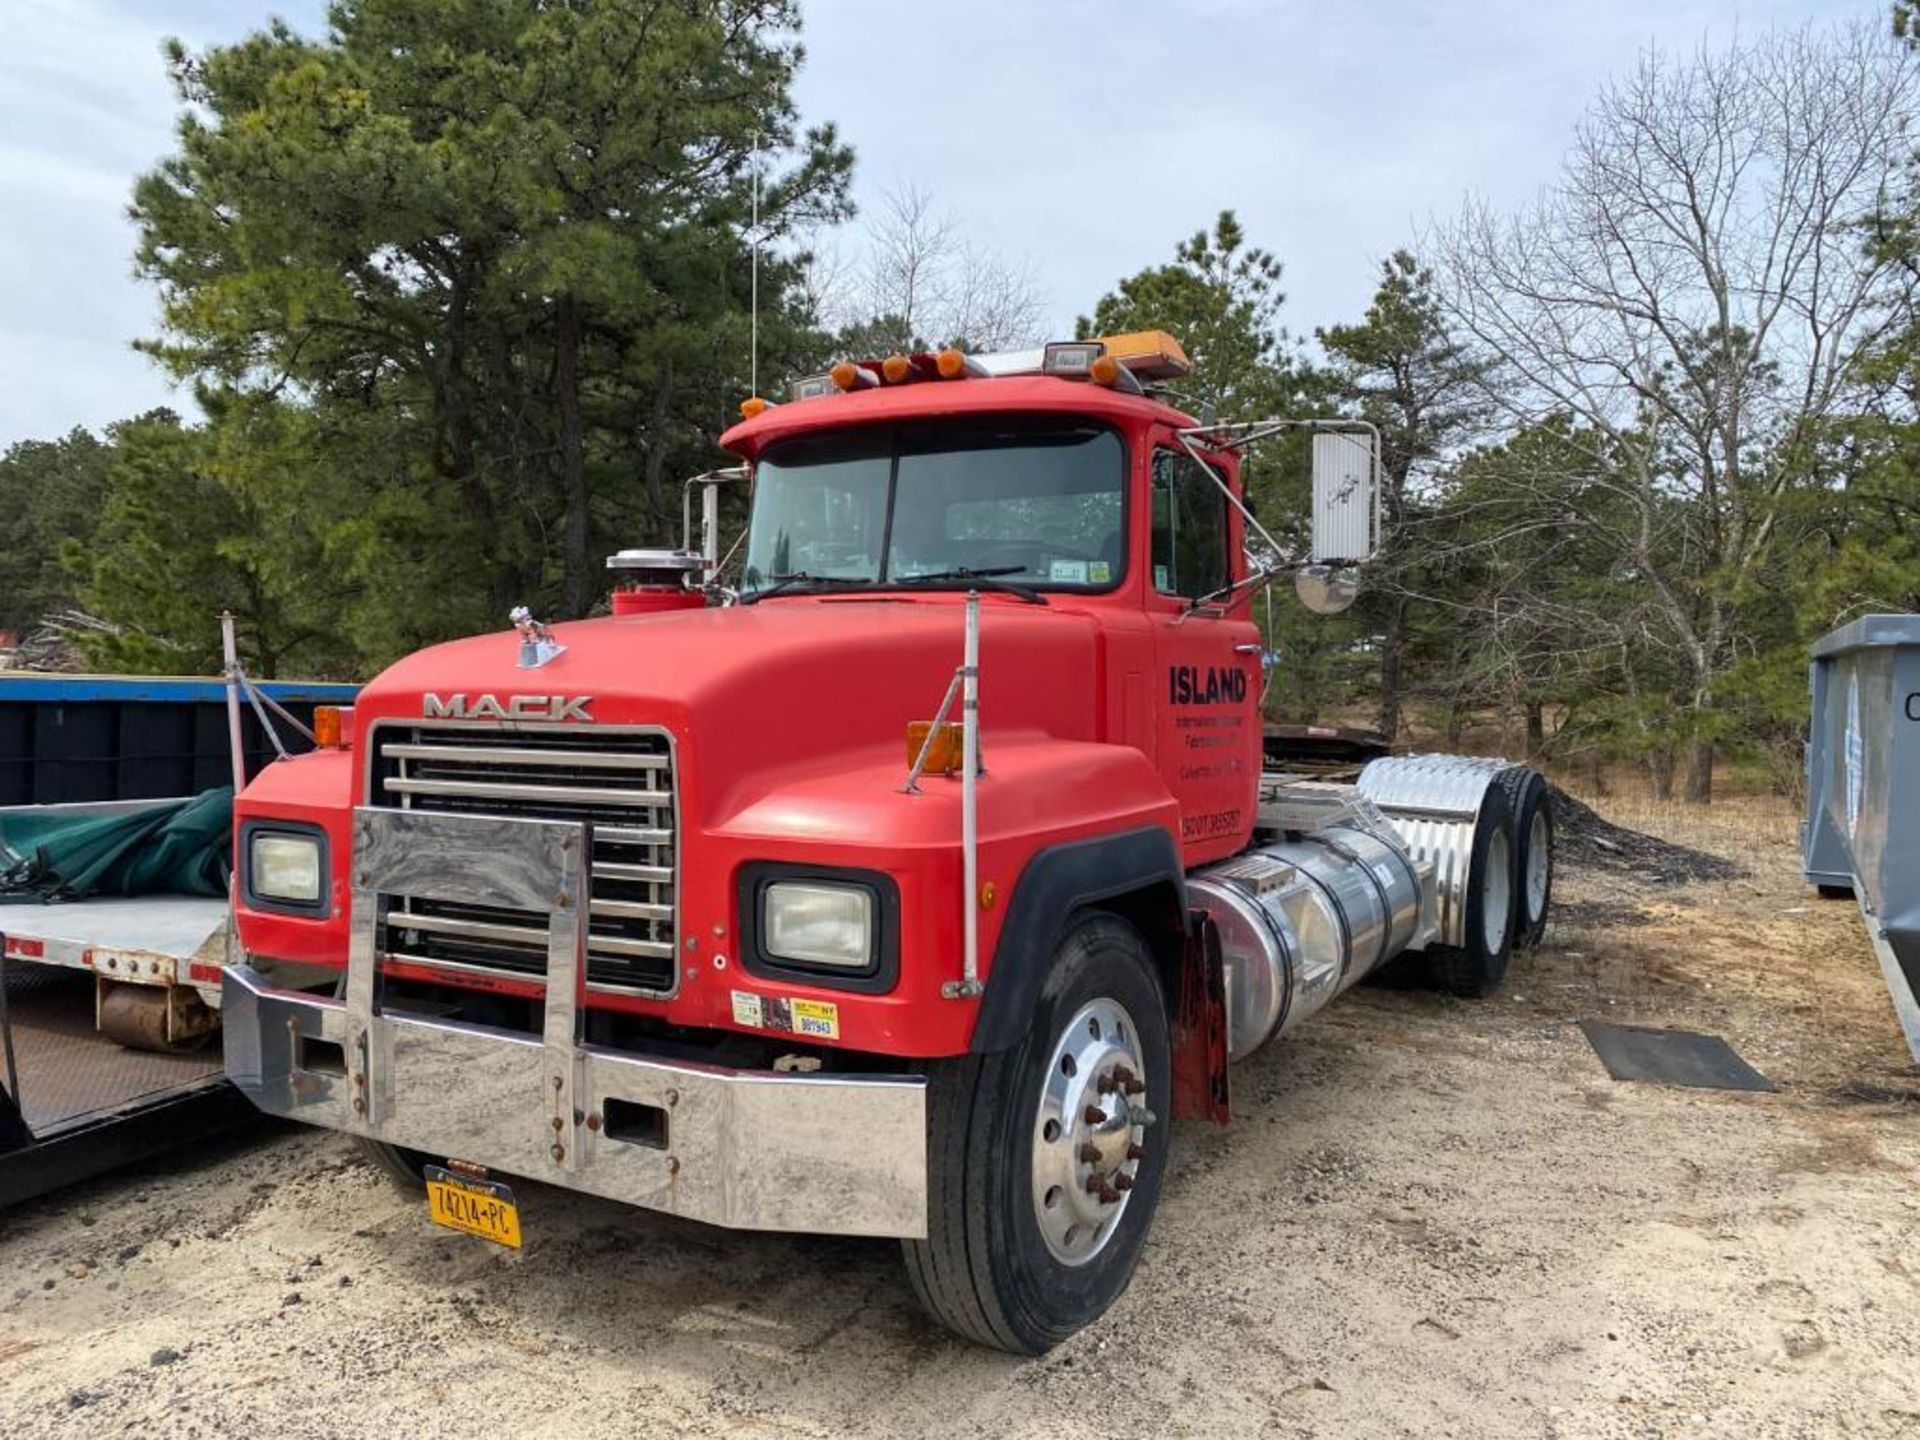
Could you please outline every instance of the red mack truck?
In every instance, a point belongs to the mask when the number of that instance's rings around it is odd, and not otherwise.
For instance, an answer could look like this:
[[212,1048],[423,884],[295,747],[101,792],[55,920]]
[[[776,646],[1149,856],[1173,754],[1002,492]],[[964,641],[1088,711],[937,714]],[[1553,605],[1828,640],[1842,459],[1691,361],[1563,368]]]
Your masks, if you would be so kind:
[[[614,556],[612,615],[550,627],[517,610],[514,631],[442,644],[399,661],[321,728],[324,748],[267,766],[236,802],[236,960],[223,973],[225,1060],[233,1081],[264,1111],[353,1134],[446,1225],[519,1245],[518,1179],[559,1185],[721,1226],[899,1238],[912,1287],[931,1315],[973,1341],[1038,1354],[1098,1318],[1127,1287],[1160,1198],[1174,1116],[1226,1122],[1230,1066],[1406,951],[1452,992],[1486,994],[1545,925],[1552,875],[1552,821],[1539,775],[1497,760],[1436,756],[1377,758],[1351,784],[1297,777],[1266,762],[1259,706],[1268,662],[1252,599],[1283,573],[1316,610],[1342,606],[1378,539],[1377,445],[1364,426],[1298,419],[1219,425],[1184,414],[1167,388],[1188,366],[1174,339],[1153,331],[1002,355],[900,354],[797,381],[784,405],[751,398],[721,442],[741,467],[702,478],[702,545]],[[1239,485],[1245,445],[1296,425],[1313,430],[1312,552],[1292,554],[1261,527]],[[717,486],[751,486],[739,564],[720,564]]]

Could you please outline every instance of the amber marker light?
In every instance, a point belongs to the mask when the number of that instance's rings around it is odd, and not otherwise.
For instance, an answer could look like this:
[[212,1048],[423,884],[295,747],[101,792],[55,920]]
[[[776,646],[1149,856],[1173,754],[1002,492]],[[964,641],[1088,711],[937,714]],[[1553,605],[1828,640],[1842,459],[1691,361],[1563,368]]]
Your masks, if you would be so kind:
[[912,367],[908,357],[898,353],[887,356],[882,362],[881,369],[884,380],[890,384],[899,384],[909,379]]
[[1089,367],[1088,374],[1094,382],[1103,386],[1113,386],[1118,381],[1121,368],[1120,362],[1112,356],[1103,354],[1094,359]]
[[961,351],[954,348],[948,348],[940,351],[936,357],[936,369],[941,378],[950,380],[960,378],[967,370],[967,356]]
[[313,731],[316,745],[321,748],[340,749],[349,748],[352,736],[351,715],[352,707],[316,706],[313,712]]
[[743,420],[753,420],[770,408],[770,402],[759,396],[751,396],[740,403],[739,412]]

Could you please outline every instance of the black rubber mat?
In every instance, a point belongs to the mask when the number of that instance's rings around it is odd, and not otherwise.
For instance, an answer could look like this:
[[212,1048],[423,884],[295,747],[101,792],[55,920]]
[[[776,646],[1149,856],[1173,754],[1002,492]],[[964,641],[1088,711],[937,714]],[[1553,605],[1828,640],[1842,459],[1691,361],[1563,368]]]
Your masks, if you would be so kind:
[[1690,1087],[1770,1092],[1777,1088],[1746,1062],[1720,1037],[1675,1030],[1614,1025],[1584,1020],[1579,1026],[1612,1078]]

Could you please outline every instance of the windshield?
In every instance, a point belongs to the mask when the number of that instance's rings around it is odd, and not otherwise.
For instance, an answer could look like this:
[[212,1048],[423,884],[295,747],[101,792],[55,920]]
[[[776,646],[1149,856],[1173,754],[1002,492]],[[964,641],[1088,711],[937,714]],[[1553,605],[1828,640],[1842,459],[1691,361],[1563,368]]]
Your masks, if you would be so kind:
[[749,595],[770,587],[805,588],[794,581],[885,586],[944,576],[963,583],[968,572],[983,572],[1034,588],[1107,589],[1120,581],[1124,571],[1124,450],[1117,433],[1097,426],[999,420],[960,425],[945,423],[800,437],[768,448],[757,466],[742,593]]

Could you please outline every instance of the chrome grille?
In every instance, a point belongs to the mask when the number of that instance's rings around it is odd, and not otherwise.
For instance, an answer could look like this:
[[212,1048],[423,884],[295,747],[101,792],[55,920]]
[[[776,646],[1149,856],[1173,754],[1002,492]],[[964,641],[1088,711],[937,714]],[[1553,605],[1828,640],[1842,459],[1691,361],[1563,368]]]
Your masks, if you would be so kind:
[[[382,725],[375,732],[370,804],[426,811],[586,821],[592,842],[587,980],[593,987],[664,996],[675,989],[677,862],[676,789],[671,746],[662,732]],[[394,958],[461,970],[539,979],[545,971],[546,920],[535,912],[395,896],[385,916],[383,950]]]

